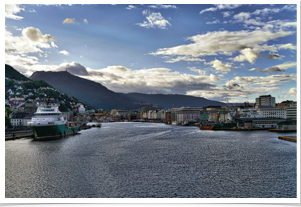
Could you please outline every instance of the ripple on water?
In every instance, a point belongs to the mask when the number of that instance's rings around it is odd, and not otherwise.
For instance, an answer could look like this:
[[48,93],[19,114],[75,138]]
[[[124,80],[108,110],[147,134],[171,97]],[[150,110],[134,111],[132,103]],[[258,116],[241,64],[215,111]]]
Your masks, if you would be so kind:
[[101,128],[93,128],[81,131],[80,134],[53,141],[40,142],[29,139],[23,139],[5,142],[5,196],[12,198],[30,198],[47,197],[68,198],[79,197],[83,198],[94,197],[100,198],[121,197],[139,198],[150,197],[167,197],[200,198],[231,197],[235,198],[280,197],[285,198],[296,197],[296,143],[288,142],[277,138],[282,134],[277,134],[266,131],[242,132],[218,131],[202,131],[195,127],[185,127],[151,123],[103,123]]

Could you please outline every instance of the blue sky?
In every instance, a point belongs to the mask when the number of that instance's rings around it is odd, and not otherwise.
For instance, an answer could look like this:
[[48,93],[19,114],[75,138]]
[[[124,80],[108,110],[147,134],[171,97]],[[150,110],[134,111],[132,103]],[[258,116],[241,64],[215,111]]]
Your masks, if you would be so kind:
[[254,102],[257,96],[270,94],[276,98],[276,102],[297,99],[297,24],[297,4],[291,4],[247,4],[202,4],[186,5],[170,4],[160,5],[156,4],[76,5],[11,5],[5,4],[5,63],[10,65],[25,75],[29,76],[36,71],[57,71],[66,70],[75,75],[98,82],[113,91],[126,93],[133,92],[147,93],[182,94],[191,95],[219,101],[240,102]]

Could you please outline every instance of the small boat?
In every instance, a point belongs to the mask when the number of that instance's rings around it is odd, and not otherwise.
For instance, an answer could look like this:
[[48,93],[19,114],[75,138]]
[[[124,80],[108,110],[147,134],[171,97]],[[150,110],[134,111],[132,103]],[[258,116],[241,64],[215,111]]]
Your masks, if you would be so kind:
[[35,140],[58,139],[69,135],[73,135],[77,133],[81,130],[80,126],[72,126],[68,124],[67,120],[64,120],[64,119],[61,112],[59,111],[57,103],[49,103],[49,101],[46,103],[39,103],[37,104],[38,106],[37,110],[31,120],[28,124],[32,131],[34,136],[34,140]]
[[199,127],[201,131],[202,130],[212,130],[214,127],[215,123],[213,122],[202,122]]

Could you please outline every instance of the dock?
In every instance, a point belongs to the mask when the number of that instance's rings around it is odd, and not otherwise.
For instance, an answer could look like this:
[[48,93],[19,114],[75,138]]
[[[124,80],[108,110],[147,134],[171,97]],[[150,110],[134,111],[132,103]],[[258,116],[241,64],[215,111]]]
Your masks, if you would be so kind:
[[297,142],[297,136],[279,136],[278,139],[286,140],[289,141],[293,142]]

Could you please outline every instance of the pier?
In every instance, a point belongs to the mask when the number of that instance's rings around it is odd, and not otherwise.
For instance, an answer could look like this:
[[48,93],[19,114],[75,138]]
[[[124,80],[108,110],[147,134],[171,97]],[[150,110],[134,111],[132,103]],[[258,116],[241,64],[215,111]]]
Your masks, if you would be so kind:
[[297,136],[279,136],[278,139],[286,140],[289,141],[293,142],[297,142]]
[[22,138],[31,137],[33,136],[33,134],[31,130],[22,130],[24,131],[20,131],[6,132],[5,135],[5,140],[13,140]]

